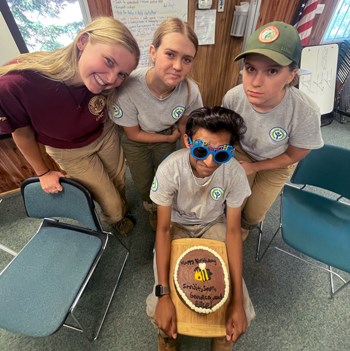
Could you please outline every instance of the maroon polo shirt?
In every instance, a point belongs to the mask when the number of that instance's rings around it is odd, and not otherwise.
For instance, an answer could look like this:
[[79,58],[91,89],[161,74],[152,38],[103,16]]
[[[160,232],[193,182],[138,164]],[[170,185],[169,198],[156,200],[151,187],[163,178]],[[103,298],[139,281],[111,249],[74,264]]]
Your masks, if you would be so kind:
[[63,83],[52,80],[32,71],[22,71],[20,72],[12,72],[0,77],[0,134],[8,134],[22,127],[31,126],[35,132],[37,140],[43,144],[58,148],[76,148],[86,146],[98,138],[102,132],[104,119],[108,118],[105,106],[105,97],[91,93],[85,86],[68,86]]

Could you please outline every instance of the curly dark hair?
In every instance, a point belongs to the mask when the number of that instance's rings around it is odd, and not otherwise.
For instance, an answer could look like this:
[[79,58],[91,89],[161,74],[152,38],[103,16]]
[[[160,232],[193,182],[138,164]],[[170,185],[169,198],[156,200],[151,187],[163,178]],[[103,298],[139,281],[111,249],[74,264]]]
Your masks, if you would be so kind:
[[186,133],[190,138],[201,128],[205,129],[213,133],[222,131],[226,131],[231,134],[230,143],[232,146],[239,141],[241,137],[246,131],[246,127],[243,118],[237,113],[230,109],[218,106],[210,107],[204,106],[206,107],[199,108],[191,112],[187,121],[186,126]]

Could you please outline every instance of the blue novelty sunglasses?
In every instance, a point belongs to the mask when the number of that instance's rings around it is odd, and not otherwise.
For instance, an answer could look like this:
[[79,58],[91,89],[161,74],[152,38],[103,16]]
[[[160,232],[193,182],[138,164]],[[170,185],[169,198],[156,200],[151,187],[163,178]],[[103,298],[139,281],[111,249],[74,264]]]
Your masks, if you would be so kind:
[[207,158],[212,153],[214,161],[218,164],[222,164],[227,162],[231,159],[234,154],[234,147],[230,145],[222,145],[218,147],[214,148],[209,147],[206,141],[198,139],[193,142],[189,136],[188,140],[190,145],[190,153],[195,159],[199,160],[203,160]]

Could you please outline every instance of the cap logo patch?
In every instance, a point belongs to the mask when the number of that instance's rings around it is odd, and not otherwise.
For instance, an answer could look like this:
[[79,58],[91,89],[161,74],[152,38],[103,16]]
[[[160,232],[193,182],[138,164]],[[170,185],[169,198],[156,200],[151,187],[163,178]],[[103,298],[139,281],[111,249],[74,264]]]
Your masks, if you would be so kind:
[[265,43],[271,43],[275,41],[279,36],[279,32],[278,28],[272,25],[263,29],[260,33],[258,38],[260,42]]

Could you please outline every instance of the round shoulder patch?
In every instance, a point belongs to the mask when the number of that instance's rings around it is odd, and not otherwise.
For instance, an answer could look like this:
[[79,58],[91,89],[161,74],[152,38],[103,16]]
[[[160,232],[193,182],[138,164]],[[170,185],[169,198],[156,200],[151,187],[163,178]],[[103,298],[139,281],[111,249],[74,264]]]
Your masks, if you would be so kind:
[[156,192],[158,189],[158,181],[156,176],[155,176],[152,183],[151,188],[152,192]]
[[112,107],[113,119],[119,119],[123,117],[123,112],[121,108],[116,104],[115,103]]
[[272,25],[263,29],[260,33],[258,38],[260,42],[265,43],[271,43],[275,41],[279,36],[279,31],[277,27]]

